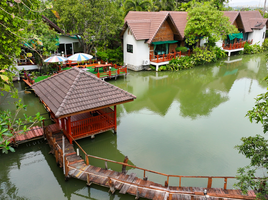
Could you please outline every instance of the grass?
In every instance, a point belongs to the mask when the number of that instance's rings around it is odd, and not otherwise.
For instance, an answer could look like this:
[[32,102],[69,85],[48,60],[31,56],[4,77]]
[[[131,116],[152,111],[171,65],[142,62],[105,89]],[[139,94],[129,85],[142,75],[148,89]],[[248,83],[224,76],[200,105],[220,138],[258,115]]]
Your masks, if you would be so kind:
[[43,75],[45,76],[40,76],[34,79],[35,83],[39,82],[51,76],[49,75]]

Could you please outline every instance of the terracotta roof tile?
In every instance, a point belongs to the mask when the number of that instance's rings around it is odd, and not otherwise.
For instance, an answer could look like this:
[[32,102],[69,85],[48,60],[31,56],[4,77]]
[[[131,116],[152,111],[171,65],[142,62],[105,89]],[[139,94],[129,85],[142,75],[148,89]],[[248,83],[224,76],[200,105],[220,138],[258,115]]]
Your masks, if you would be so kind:
[[247,32],[252,32],[252,27],[253,27],[259,23],[259,21],[262,21],[263,17],[261,15],[259,11],[240,11],[241,20],[244,27],[244,31]]
[[133,34],[136,40],[138,40],[149,39],[150,35],[151,20],[129,20],[125,23],[127,23]]
[[184,32],[186,26],[187,20],[187,12],[169,11],[171,12],[169,12],[174,22],[177,27],[182,38],[184,38],[185,35]]
[[234,23],[236,19],[239,14],[239,11],[224,11],[224,16],[230,17],[229,18],[229,20],[231,24],[235,24]]
[[[129,25],[133,25],[133,23],[134,20],[140,21],[143,20],[147,20],[147,24],[148,26],[148,20],[150,20],[149,33],[149,37],[145,39],[148,39],[147,43],[151,43],[151,42],[159,29],[166,18],[167,18],[168,14],[167,12],[146,12],[130,11],[125,18],[125,22]],[[135,30],[136,35],[134,36],[138,38],[143,38],[145,34],[140,31],[137,31]],[[143,28],[146,24],[144,23],[143,23]],[[128,21],[132,22],[132,23],[129,24],[128,22]],[[138,24],[134,24],[137,25],[134,27],[137,27]],[[132,27],[131,28],[132,30]]]
[[98,78],[94,75],[81,69],[75,68],[70,69],[51,77],[37,83],[32,86],[36,93],[48,106],[53,112],[58,117],[87,110],[95,109],[99,107],[116,104],[123,103],[126,101],[133,100],[137,97],[129,93]]

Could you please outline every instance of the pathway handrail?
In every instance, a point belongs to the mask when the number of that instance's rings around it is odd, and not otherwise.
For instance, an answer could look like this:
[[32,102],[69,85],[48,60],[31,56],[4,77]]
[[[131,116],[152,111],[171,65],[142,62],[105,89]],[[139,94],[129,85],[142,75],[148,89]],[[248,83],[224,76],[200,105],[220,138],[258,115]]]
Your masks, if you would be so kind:
[[75,140],[70,134],[71,139],[74,141],[81,151],[85,154],[86,164],[89,165],[88,157],[94,158],[100,160],[117,164],[130,167],[144,171],[144,179],[146,176],[145,177],[146,172],[149,172],[164,176],[168,177],[167,178],[167,181],[165,181],[165,186],[168,187],[169,183],[169,179],[170,177],[174,177],[179,178],[179,187],[181,187],[181,179],[184,178],[207,178],[208,180],[207,188],[211,188],[212,186],[212,179],[215,178],[219,178],[224,179],[224,189],[227,189],[227,179],[236,179],[236,177],[228,176],[195,176],[177,175],[171,175],[159,172],[156,171],[143,168],[132,165],[122,162],[114,161],[109,159],[103,158],[100,157],[87,154],[82,148]]

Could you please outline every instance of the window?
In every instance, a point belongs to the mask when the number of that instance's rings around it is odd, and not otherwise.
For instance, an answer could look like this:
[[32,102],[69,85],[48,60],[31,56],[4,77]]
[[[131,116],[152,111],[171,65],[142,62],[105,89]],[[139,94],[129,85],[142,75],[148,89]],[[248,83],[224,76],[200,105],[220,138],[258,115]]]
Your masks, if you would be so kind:
[[127,44],[127,52],[132,53],[133,53],[133,45]]
[[166,54],[166,53],[168,49],[168,45],[166,44],[158,44],[160,45],[156,45],[154,53],[156,54],[154,55],[161,55]]

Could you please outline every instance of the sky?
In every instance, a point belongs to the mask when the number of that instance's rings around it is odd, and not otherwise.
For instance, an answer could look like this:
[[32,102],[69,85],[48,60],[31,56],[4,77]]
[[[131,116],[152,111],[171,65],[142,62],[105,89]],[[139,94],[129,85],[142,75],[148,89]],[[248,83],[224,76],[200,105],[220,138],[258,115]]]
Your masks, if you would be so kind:
[[252,6],[259,6],[263,7],[264,5],[264,0],[229,0],[229,6],[233,7],[236,6],[241,6],[245,7]]

